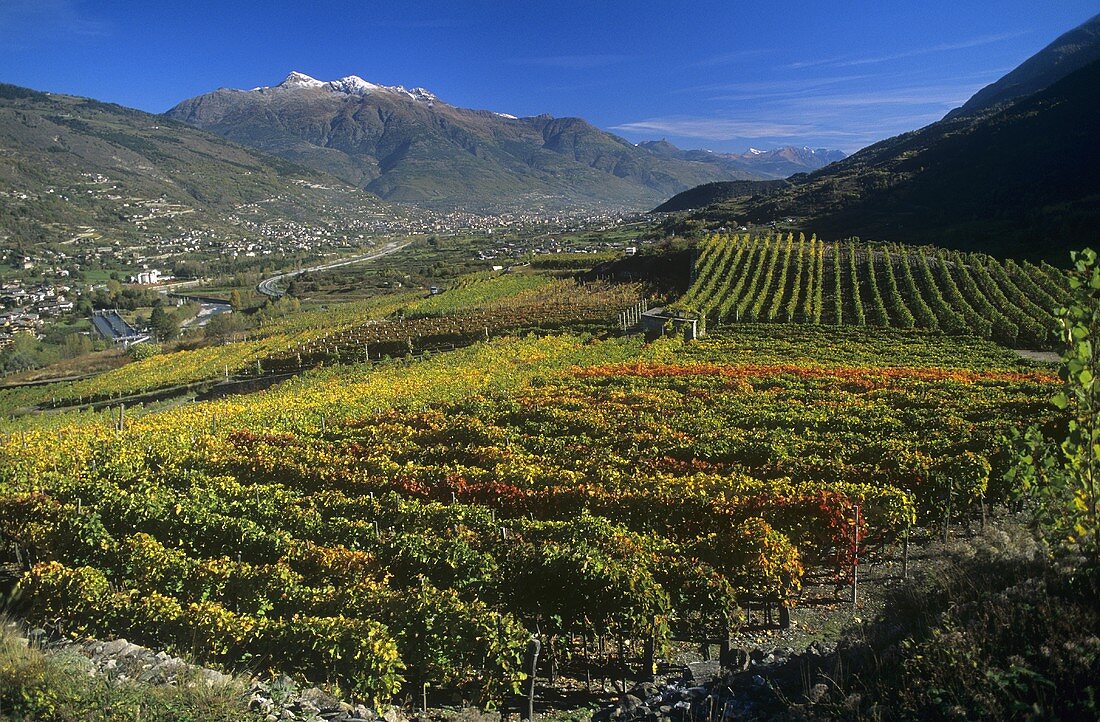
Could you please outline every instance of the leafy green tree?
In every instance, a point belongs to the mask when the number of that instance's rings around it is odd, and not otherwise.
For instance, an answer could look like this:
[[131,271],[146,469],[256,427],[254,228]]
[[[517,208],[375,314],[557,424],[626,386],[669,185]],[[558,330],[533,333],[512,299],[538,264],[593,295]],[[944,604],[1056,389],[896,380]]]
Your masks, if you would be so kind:
[[284,295],[278,299],[266,302],[256,315],[258,319],[261,323],[265,323],[275,319],[295,313],[300,310],[300,303],[297,298],[288,295]]
[[130,347],[128,351],[130,357],[136,361],[143,360],[162,353],[163,348],[160,344],[150,343],[140,343]]
[[246,316],[240,313],[225,313],[216,315],[205,325],[205,337],[220,341],[227,341],[233,336],[248,329],[250,325]]
[[1073,254],[1074,267],[1070,278],[1072,299],[1069,306],[1057,311],[1066,348],[1062,355],[1064,389],[1051,401],[1069,413],[1067,437],[1059,443],[1051,440],[1033,426],[1020,436],[1020,455],[1007,477],[1038,502],[1037,521],[1053,539],[1086,555],[1095,564],[1100,563],[1100,268],[1095,251],[1088,249]]
[[0,355],[4,371],[15,372],[31,369],[40,365],[38,339],[31,333],[17,333],[12,337],[12,342]]
[[153,309],[150,317],[149,324],[154,336],[161,341],[173,340],[179,334],[179,321],[173,314],[166,311],[162,305],[157,305]]
[[92,341],[86,334],[76,333],[71,333],[65,336],[60,346],[60,353],[63,358],[74,358],[89,353],[95,349]]

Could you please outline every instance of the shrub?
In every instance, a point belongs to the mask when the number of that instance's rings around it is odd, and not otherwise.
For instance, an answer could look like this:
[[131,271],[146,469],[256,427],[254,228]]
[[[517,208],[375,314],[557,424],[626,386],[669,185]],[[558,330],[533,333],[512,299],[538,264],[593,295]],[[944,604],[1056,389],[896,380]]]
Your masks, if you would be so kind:
[[163,353],[163,345],[156,343],[141,343],[130,346],[128,354],[133,360],[138,361],[144,360]]

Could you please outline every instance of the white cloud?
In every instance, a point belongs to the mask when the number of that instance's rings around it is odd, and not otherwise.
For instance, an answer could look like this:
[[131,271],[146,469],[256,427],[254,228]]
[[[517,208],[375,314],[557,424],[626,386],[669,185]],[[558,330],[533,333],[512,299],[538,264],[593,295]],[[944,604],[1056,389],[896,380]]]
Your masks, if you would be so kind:
[[727,140],[741,138],[765,138],[796,135],[813,130],[812,126],[798,124],[685,116],[666,116],[635,121],[613,126],[611,130],[639,133],[652,132],[683,137],[713,140]]
[[752,49],[720,54],[689,64],[685,67],[713,67],[735,63],[746,58],[755,57],[775,50],[771,49],[761,48],[759,49]]
[[854,75],[831,76],[814,78],[795,78],[779,80],[755,81],[709,84],[682,88],[676,91],[682,93],[711,92],[756,92],[772,94],[783,93],[791,94],[808,92],[818,88],[854,81],[878,77],[870,74],[856,74]]
[[973,79],[950,83],[905,83],[869,90],[866,82],[854,82],[847,87],[825,81],[729,84],[724,87],[743,91],[709,98],[725,106],[710,113],[656,116],[618,124],[611,129],[639,140],[658,137],[708,140],[734,146],[742,142],[827,146],[850,152],[879,140],[916,129],[941,118],[946,112],[962,103],[987,82],[997,77],[997,70],[973,74]]
[[636,141],[658,137],[706,140],[732,147],[772,143],[834,147],[849,152],[882,139],[916,129],[943,117],[946,112],[961,104],[981,87],[1003,75],[1004,67],[953,75],[948,81],[934,71],[918,68],[913,71],[823,75],[816,77],[787,77],[712,84],[683,89],[681,93],[691,92],[712,104],[713,110],[700,110],[698,106],[690,113],[654,116],[622,123],[612,128]]
[[846,56],[833,58],[794,62],[783,66],[786,69],[798,69],[814,67],[852,67],[882,63],[890,61],[977,47],[1027,35],[1027,31],[982,36],[963,41],[952,43],[944,43],[932,46],[886,55],[863,57]]
[[94,19],[84,14],[76,0],[3,0],[0,4],[0,46],[12,49],[22,49],[42,43],[81,37],[91,38],[108,36],[111,26],[103,21]]

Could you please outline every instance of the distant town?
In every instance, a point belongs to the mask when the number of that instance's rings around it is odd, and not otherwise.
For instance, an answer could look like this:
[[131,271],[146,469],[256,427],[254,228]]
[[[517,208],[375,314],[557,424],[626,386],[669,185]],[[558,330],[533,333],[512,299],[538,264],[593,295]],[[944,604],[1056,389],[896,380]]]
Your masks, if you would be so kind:
[[[79,333],[112,342],[147,338],[128,325],[125,332],[113,332],[111,324],[97,323],[92,311],[102,310],[110,283],[116,295],[122,287],[142,287],[161,292],[176,284],[196,285],[209,277],[236,272],[272,272],[357,254],[393,237],[484,237],[484,241],[472,245],[471,258],[498,270],[531,255],[563,252],[596,253],[608,250],[607,242],[567,243],[559,238],[569,233],[598,233],[644,218],[641,214],[626,215],[617,211],[584,211],[526,210],[485,215],[461,211],[433,212],[413,210],[404,218],[365,213],[344,216],[342,224],[252,218],[260,204],[244,204],[225,221],[243,232],[234,234],[208,228],[178,227],[171,224],[154,231],[152,223],[188,215],[191,209],[159,199],[124,198],[113,192],[117,189],[104,175],[89,176],[83,193],[95,193],[127,210],[136,233],[129,237],[109,240],[104,231],[83,226],[66,241],[35,245],[33,251],[24,253],[20,245],[6,248],[0,272],[0,349],[10,345],[20,332],[42,339],[49,324],[90,320]],[[50,188],[64,200],[77,191]],[[11,239],[0,239],[0,247]]]

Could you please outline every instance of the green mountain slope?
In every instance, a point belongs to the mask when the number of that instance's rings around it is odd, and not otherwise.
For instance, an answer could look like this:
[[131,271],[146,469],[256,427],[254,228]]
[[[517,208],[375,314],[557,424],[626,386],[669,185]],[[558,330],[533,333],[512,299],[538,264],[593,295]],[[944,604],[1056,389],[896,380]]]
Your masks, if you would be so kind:
[[783,179],[763,181],[732,181],[708,183],[680,192],[653,210],[658,213],[684,211],[703,207],[735,198],[771,195],[791,186],[791,181]]
[[947,118],[968,115],[1039,92],[1065,76],[1100,59],[1100,15],[1096,15],[1086,22],[1061,36],[1002,78],[980,90],[963,105],[948,114]]
[[878,143],[819,171],[792,179],[791,186],[771,195],[738,196],[704,208],[692,217],[714,225],[795,217],[803,227],[831,236],[855,235],[911,242],[927,242],[955,248],[1064,260],[1065,250],[1093,242],[1100,220],[1100,63],[1093,63],[1027,99],[973,116],[958,116]]
[[703,158],[656,153],[601,130],[578,118],[557,118],[547,115],[519,118],[491,112],[454,107],[426,91],[374,85],[354,76],[327,83],[293,72],[281,85],[247,90],[222,89],[187,100],[168,111],[167,116],[217,133],[231,140],[320,169],[386,198],[441,208],[489,209],[592,206],[648,207],[673,193],[706,181],[772,177],[752,170],[745,164],[718,157]]
[[133,239],[153,234],[198,231],[244,236],[256,234],[262,224],[272,222],[335,223],[372,218],[380,222],[409,214],[330,177],[281,158],[266,156],[171,119],[89,99],[44,93],[0,83],[0,240],[18,244],[64,241],[88,234],[107,241]]

